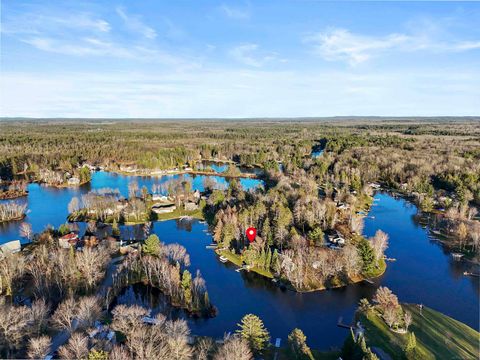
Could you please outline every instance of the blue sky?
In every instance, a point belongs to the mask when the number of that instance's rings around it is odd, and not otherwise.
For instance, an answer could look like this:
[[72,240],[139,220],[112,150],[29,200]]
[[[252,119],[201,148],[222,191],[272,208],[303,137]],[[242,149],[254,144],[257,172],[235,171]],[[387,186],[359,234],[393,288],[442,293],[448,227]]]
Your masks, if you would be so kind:
[[240,1],[58,1],[1,0],[1,116],[60,117],[268,117],[378,115],[397,116],[480,115],[480,2],[404,2]]

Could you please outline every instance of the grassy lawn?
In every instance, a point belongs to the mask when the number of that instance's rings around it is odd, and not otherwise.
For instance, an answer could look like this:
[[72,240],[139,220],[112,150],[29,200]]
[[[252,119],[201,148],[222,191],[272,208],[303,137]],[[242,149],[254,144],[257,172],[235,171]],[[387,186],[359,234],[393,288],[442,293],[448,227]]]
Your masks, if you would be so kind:
[[[408,331],[415,333],[417,346],[422,359],[478,359],[480,333],[466,325],[445,315],[423,306],[422,315],[418,306],[414,304],[402,304],[403,311],[409,311],[412,315],[413,322]],[[368,317],[363,314],[359,315],[360,319],[366,330],[366,338],[368,346],[372,346],[381,348],[392,356],[393,359],[404,359],[403,352],[408,336],[405,334],[399,334],[392,332],[381,318],[374,311],[369,311]]]
[[181,209],[177,209],[170,213],[158,214],[153,214],[155,215],[157,220],[160,221],[176,219],[181,217],[182,216],[190,216],[196,219],[204,220],[202,219],[204,219],[203,215],[202,210],[199,209],[191,211],[186,211]]
[[[242,266],[242,260],[240,255],[234,254],[232,252],[228,251],[217,251],[217,252],[220,256],[224,256],[226,258],[231,262],[240,267]],[[269,278],[273,278],[273,276],[271,272],[267,270],[256,267],[252,267],[249,271],[255,272],[261,275]]]

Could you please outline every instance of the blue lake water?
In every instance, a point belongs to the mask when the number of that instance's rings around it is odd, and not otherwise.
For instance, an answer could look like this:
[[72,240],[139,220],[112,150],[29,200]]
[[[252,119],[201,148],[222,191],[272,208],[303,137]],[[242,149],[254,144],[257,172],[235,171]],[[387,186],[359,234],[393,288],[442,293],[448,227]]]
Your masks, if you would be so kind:
[[371,299],[377,287],[381,285],[391,288],[402,302],[422,303],[466,323],[474,328],[479,329],[479,285],[477,280],[461,275],[469,265],[454,261],[439,245],[428,240],[427,231],[415,224],[412,217],[416,212],[415,206],[402,199],[398,200],[386,194],[377,194],[374,206],[365,222],[365,234],[370,237],[380,228],[391,236],[387,256],[397,258],[397,262],[389,262],[387,272],[372,285],[366,283],[351,285],[344,288],[303,294],[281,290],[271,282],[253,274],[235,271],[235,266],[221,263],[213,251],[205,249],[205,245],[211,243],[211,236],[204,232],[207,226],[195,221],[187,227],[179,221],[155,223],[154,230],[165,243],[178,242],[187,248],[191,258],[191,270],[200,269],[206,281],[211,301],[219,308],[218,317],[204,320],[190,319],[190,326],[194,334],[222,337],[225,331],[235,331],[236,325],[244,314],[253,313],[261,317],[273,338],[280,337],[285,341],[292,328],[299,327],[304,331],[311,346],[326,350],[333,346],[341,347],[348,331],[336,326],[339,316],[347,323],[351,321],[359,300],[364,297]]
[[[413,218],[416,212],[415,206],[402,199],[396,199],[386,194],[380,193],[375,196],[376,201],[365,223],[365,235],[372,236],[378,228],[389,234],[390,238],[387,255],[398,260],[388,264],[387,272],[372,285],[364,283],[352,285],[339,289],[302,294],[281,290],[271,282],[254,274],[235,271],[235,266],[221,263],[213,251],[204,247],[213,241],[206,231],[206,225],[196,221],[186,223],[174,220],[154,223],[153,230],[165,244],[179,242],[190,253],[192,274],[199,268],[206,281],[211,301],[219,310],[218,316],[211,319],[188,319],[194,334],[222,337],[225,332],[235,331],[236,325],[245,314],[254,313],[261,317],[273,338],[280,337],[284,343],[290,331],[297,326],[305,332],[310,346],[326,350],[332,346],[340,348],[348,331],[336,326],[340,316],[346,323],[350,322],[360,299],[364,297],[371,298],[379,285],[389,286],[399,297],[400,301],[422,303],[465,323],[479,330],[479,279],[463,276],[463,272],[471,265],[453,261],[450,255],[437,243],[430,242],[426,230],[416,224]],[[152,177],[132,177],[103,172],[94,173],[91,184],[75,189],[56,189],[35,184],[29,185],[29,196],[20,201],[28,201],[29,213],[26,220],[32,224],[34,232],[41,231],[47,223],[57,226],[65,222],[68,204],[72,196],[77,196],[90,190],[107,187],[118,188],[123,195],[127,196],[129,180],[137,180],[140,187],[144,185],[150,189],[152,185],[179,176],[175,175],[158,178]],[[0,243],[18,238],[18,222],[0,225]],[[246,189],[261,185],[259,180],[241,179],[242,186]],[[192,180],[194,189],[203,190],[203,176],[194,176]],[[218,183],[226,185],[226,179],[217,177]],[[478,266],[473,271],[478,272]]]
[[[128,185],[130,181],[136,180],[140,188],[146,186],[150,192],[153,185],[166,182],[172,179],[183,178],[187,180],[192,180],[192,189],[204,191],[204,179],[209,178],[215,181],[218,188],[224,188],[228,187],[228,179],[217,176],[189,175],[169,175],[158,177],[151,177],[129,176],[108,172],[93,172],[91,182],[83,186],[76,188],[63,188],[59,189],[38,184],[29,184],[28,187],[29,192],[28,197],[23,197],[13,201],[23,202],[27,202],[28,206],[28,214],[24,221],[31,223],[34,232],[40,232],[49,224],[57,228],[61,224],[66,222],[66,218],[68,214],[68,205],[72,197],[76,196],[78,197],[92,190],[104,188],[118,189],[123,196],[128,197]],[[0,223],[0,244],[11,240],[20,239],[19,234],[20,221]],[[239,180],[244,190],[248,190],[263,185],[262,181],[257,179],[241,178]],[[13,200],[0,200],[4,202]]]

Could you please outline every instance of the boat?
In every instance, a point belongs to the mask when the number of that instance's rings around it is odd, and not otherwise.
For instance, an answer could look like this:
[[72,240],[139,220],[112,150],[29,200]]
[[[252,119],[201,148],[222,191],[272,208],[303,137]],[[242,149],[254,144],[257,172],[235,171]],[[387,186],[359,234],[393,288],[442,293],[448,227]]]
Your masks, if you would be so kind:
[[226,263],[228,260],[226,257],[222,256],[219,257],[219,258],[222,263]]
[[206,248],[207,249],[214,249],[218,246],[215,244],[209,244],[211,245],[207,245]]

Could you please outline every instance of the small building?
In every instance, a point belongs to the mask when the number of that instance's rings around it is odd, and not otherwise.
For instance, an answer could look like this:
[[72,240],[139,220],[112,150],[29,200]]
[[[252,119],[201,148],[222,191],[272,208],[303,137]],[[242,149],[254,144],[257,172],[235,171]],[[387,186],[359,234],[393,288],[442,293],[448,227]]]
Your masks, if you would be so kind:
[[153,194],[152,197],[152,201],[156,201],[167,202],[168,200],[167,196],[159,194]]
[[381,185],[377,183],[369,183],[368,185],[373,188],[376,189],[380,189],[381,187]]
[[198,209],[199,207],[196,203],[192,202],[188,202],[186,203],[185,203],[184,207],[186,211],[193,211]]
[[152,211],[157,214],[171,213],[172,212],[176,210],[176,208],[175,204],[171,203],[157,203],[152,206]]
[[72,232],[70,233],[65,235],[59,238],[59,246],[63,248],[69,248],[72,246],[76,245],[79,239],[78,235]]
[[69,186],[70,184],[71,186],[75,185],[79,185],[80,183],[80,179],[77,177],[70,177],[67,182]]

